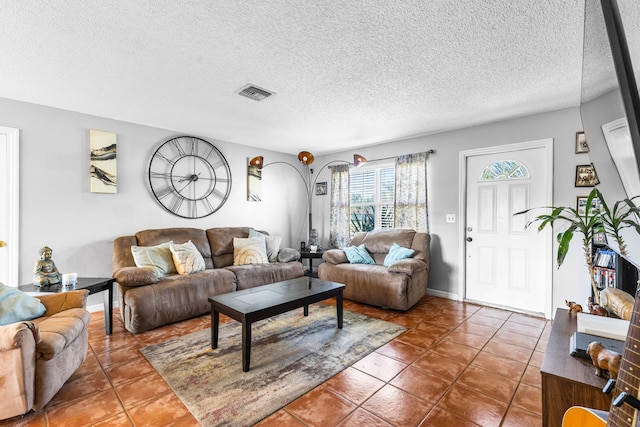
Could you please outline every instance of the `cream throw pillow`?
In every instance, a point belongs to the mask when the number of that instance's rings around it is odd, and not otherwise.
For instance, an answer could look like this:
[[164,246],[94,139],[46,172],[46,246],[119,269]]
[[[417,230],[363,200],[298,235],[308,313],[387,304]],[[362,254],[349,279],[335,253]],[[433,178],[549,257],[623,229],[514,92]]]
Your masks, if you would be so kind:
[[244,238],[233,238],[234,252],[234,265],[261,264],[269,262],[268,257],[266,252],[265,237]]
[[205,270],[205,263],[202,256],[190,239],[188,242],[181,244],[174,244],[170,245],[170,249],[177,272],[182,275],[186,275],[200,271]]
[[154,271],[159,278],[163,277],[169,274],[173,274],[177,273],[174,263],[170,248],[173,242],[169,241],[156,246],[152,246],[148,247],[132,245],[131,249],[134,260],[137,267],[143,268]]
[[282,237],[272,236],[266,235],[253,229],[249,230],[249,238],[258,237],[265,237],[265,242],[266,250],[269,262],[278,262],[278,255],[280,248]]

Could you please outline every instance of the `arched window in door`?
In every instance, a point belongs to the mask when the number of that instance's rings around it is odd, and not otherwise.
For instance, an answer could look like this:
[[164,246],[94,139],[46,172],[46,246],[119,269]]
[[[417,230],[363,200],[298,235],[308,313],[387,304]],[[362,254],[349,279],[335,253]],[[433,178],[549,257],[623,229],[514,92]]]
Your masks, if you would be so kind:
[[530,178],[529,170],[525,165],[520,162],[513,160],[500,160],[502,161],[497,161],[487,166],[483,171],[480,177],[480,181],[508,180],[521,179],[526,179]]

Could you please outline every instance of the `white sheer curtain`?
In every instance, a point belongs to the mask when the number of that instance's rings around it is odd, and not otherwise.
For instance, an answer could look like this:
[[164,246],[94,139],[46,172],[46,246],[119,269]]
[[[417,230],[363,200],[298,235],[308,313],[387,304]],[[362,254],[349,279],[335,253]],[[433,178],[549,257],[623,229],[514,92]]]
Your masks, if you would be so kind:
[[329,246],[333,248],[339,248],[347,246],[350,242],[350,211],[349,188],[349,165],[346,164],[342,165],[331,166],[330,225]]
[[395,204],[394,215],[396,228],[409,228],[414,229],[419,232],[428,232],[427,185],[427,164],[428,152],[422,153],[410,154],[396,157],[395,200]]

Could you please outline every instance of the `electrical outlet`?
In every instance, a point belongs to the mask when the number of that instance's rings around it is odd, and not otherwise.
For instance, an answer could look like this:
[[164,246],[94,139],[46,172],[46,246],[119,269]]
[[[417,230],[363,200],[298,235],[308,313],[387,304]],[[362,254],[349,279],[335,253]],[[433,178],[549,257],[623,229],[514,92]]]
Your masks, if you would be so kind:
[[456,221],[456,215],[454,214],[446,214],[446,223],[455,223]]

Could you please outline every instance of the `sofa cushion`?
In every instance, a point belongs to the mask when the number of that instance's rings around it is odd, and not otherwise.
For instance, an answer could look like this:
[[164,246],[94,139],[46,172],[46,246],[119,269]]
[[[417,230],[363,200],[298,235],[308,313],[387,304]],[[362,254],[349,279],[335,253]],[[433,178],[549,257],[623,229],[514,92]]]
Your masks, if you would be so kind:
[[205,270],[205,263],[202,256],[193,243],[190,240],[182,244],[174,244],[170,245],[170,249],[177,272],[182,275],[187,275],[195,272]]
[[[362,241],[369,252],[373,254],[387,254],[394,243],[395,243],[403,247],[411,248],[416,231],[409,229],[383,229],[368,232]],[[357,244],[353,242],[350,244]]]
[[16,288],[5,285],[0,283],[0,325],[6,325],[20,321],[30,320],[42,316],[46,310],[45,306],[36,298],[26,294]]
[[299,260],[300,258],[300,252],[292,248],[284,248],[278,252],[277,261],[280,262],[285,263]]
[[249,232],[249,238],[256,237],[265,237],[266,250],[269,262],[276,262],[278,259],[278,255],[280,248],[281,241],[281,237],[271,236],[261,232],[251,229]]
[[172,241],[179,244],[184,243],[190,240],[195,246],[201,254],[205,262],[205,268],[213,268],[212,256],[210,244],[207,234],[204,230],[196,228],[186,227],[172,227],[174,228],[154,229],[145,230],[136,233],[137,245],[142,246],[154,246],[168,241]]
[[233,265],[264,264],[269,262],[266,250],[265,237],[253,237],[251,238],[233,238],[234,252],[234,261]]
[[366,249],[364,244],[358,246],[352,246],[343,248],[347,258],[351,264],[375,264],[375,262],[369,254]]
[[137,267],[147,269],[155,272],[158,277],[163,277],[169,274],[177,273],[171,252],[170,247],[173,242],[169,241],[156,246],[141,246],[133,245],[131,249],[134,260]]
[[414,254],[414,250],[409,248],[403,247],[395,243],[394,243],[390,249],[384,260],[383,265],[388,267],[395,262],[404,259],[409,258]]
[[253,265],[229,266],[224,269],[234,273],[237,281],[237,290],[241,290],[272,283],[302,277],[304,274],[302,263],[298,262],[293,262],[281,263],[280,262],[267,264]]
[[211,228],[206,230],[206,235],[210,245],[211,249],[213,268],[220,268],[233,265],[234,253],[233,238],[244,238],[248,237],[250,227],[218,227],[216,228]]

